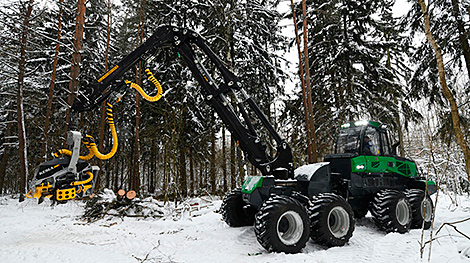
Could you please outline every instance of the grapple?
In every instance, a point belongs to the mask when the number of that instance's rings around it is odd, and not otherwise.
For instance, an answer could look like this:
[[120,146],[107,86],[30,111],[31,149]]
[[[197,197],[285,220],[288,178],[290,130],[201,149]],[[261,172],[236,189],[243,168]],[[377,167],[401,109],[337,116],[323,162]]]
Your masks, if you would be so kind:
[[81,138],[81,133],[74,131],[68,132],[68,138],[67,142],[72,150],[70,155],[62,155],[56,154],[56,158],[41,164],[37,167],[33,178],[30,182],[30,190],[25,196],[29,198],[37,198],[41,203],[46,197],[56,201],[64,202],[71,199],[88,197],[92,195],[95,185],[96,179],[98,175],[99,167],[95,166],[91,166],[88,162],[79,159],[79,153]]

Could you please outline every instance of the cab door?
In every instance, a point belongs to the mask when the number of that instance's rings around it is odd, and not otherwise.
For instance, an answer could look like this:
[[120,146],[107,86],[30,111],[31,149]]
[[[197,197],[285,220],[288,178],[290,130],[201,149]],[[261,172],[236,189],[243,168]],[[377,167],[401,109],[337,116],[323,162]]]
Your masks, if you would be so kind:
[[391,144],[386,130],[383,130],[382,135],[383,138],[382,143],[383,147],[388,149],[388,151],[384,149],[384,154],[385,158],[384,159],[387,163],[386,173],[391,173],[401,175],[407,177],[413,177],[417,176],[417,170],[416,163],[413,161],[404,157],[399,156],[396,154],[392,154],[391,148]]
[[[382,158],[382,153],[381,138],[379,129],[375,127],[368,126],[365,131],[364,138],[364,153],[366,160],[366,173],[381,173],[385,172],[386,167],[383,163]],[[368,138],[370,151],[366,151],[367,147],[366,142]]]

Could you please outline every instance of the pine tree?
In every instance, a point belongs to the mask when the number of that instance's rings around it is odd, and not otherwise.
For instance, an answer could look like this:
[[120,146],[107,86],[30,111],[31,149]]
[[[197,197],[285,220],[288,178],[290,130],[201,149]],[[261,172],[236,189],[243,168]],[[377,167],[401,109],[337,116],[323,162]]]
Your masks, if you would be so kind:
[[68,97],[67,102],[70,107],[67,111],[66,118],[66,126],[68,130],[71,120],[70,109],[76,96],[79,85],[80,64],[82,59],[80,51],[82,50],[83,44],[83,37],[85,21],[85,17],[86,9],[85,0],[78,0],[76,16],[76,21],[74,35],[73,47],[72,62],[70,72],[69,93]]
[[[42,95],[43,89],[47,82],[43,77],[50,69],[49,65],[45,62],[50,53],[44,47],[50,44],[49,31],[47,25],[51,14],[35,8],[34,2],[28,1],[17,1],[1,7],[2,31],[1,41],[5,48],[0,57],[3,63],[0,69],[0,74],[11,80],[16,79],[16,82],[10,81],[0,89],[2,100],[1,112],[8,113],[4,116],[5,125],[1,124],[0,132],[6,137],[1,138],[3,153],[11,153],[9,147],[14,146],[22,148],[18,156],[7,161],[9,157],[2,154],[2,165],[0,171],[0,178],[11,184],[6,187],[9,191],[20,188],[20,192],[24,192],[27,178],[31,176],[28,171],[41,160],[42,130],[44,118],[41,113],[41,107],[45,102]],[[14,175],[22,174],[21,180],[7,178],[7,174]],[[18,130],[14,130],[10,124],[16,117]],[[17,89],[16,97],[9,96],[9,91]]]
[[[468,85],[468,61],[466,31],[469,14],[466,6],[458,1],[446,1],[440,0],[433,2],[432,7],[423,8],[425,2],[414,2],[410,11],[403,18],[403,30],[409,30],[411,40],[418,34],[422,34],[426,30],[427,38],[423,40],[417,45],[411,61],[416,67],[409,82],[411,89],[410,95],[417,100],[424,100],[428,107],[435,110],[440,126],[438,130],[441,134],[445,133],[444,140],[448,142],[457,140],[460,145],[466,164],[467,174],[469,173],[468,154],[468,147],[464,146],[467,140],[468,128],[465,124],[465,120],[468,116],[467,94],[469,90]],[[427,27],[424,31],[423,22],[424,16],[427,20]],[[439,60],[440,53],[443,57],[444,61]]]
[[391,40],[386,38],[382,27],[387,26],[393,27],[390,22],[378,16],[383,9],[391,6],[391,1],[363,1],[339,0],[327,2],[313,0],[308,5],[310,15],[308,27],[310,55],[310,73],[312,77],[312,95],[314,102],[315,125],[317,132],[318,150],[320,157],[331,152],[334,139],[332,136],[341,123],[364,118],[380,120],[388,123],[395,122],[393,116],[398,116],[399,111],[394,99],[401,100],[403,93],[398,92],[399,80],[395,74],[385,62],[387,47],[393,46]]
[[45,117],[45,121],[43,135],[44,136],[43,151],[42,155],[45,162],[47,159],[47,147],[49,138],[49,134],[50,118],[52,111],[52,105],[53,101],[56,78],[58,64],[59,56],[60,43],[62,34],[61,29],[62,31],[62,24],[63,4],[64,0],[59,0],[59,12],[57,18],[57,41],[54,52],[54,57],[50,85],[46,112]]

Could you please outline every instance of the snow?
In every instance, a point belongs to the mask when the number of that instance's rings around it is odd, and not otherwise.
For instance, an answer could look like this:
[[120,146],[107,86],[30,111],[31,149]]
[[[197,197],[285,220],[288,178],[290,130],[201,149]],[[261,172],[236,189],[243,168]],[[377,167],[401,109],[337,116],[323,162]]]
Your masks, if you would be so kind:
[[406,14],[411,8],[412,3],[406,0],[397,0],[394,5],[392,10],[394,18],[395,17],[400,17]]
[[315,163],[301,166],[296,169],[295,168],[294,175],[295,175],[294,178],[299,178],[297,177],[302,176],[308,181],[310,181],[311,177],[315,174],[317,170],[324,166],[329,164],[329,162],[321,162],[319,163]]
[[[84,203],[77,201],[52,207],[48,201],[38,205],[35,200],[28,200],[22,203],[8,197],[0,197],[0,262],[121,262],[338,262],[394,262],[427,262],[428,250],[424,252],[424,259],[420,259],[420,248],[421,230],[413,230],[405,234],[392,233],[388,234],[379,231],[373,224],[369,214],[363,219],[357,221],[353,237],[347,246],[327,249],[309,242],[300,254],[289,255],[282,253],[268,253],[258,244],[252,227],[231,228],[223,222],[221,216],[217,211],[221,204],[220,200],[210,202],[191,212],[184,210],[179,214],[171,213],[160,219],[125,218],[109,217],[88,224],[80,219],[84,209]],[[444,226],[436,236],[438,238],[432,244],[431,262],[470,262],[470,241],[450,226]],[[446,222],[450,223],[469,218],[470,214],[470,198],[462,196],[448,196],[440,192],[434,229],[438,229]],[[470,235],[470,220],[455,225],[457,229],[466,235]],[[424,239],[429,240],[429,231],[424,231]],[[458,200],[458,206],[453,204],[450,200]],[[169,211],[179,211],[168,207]],[[200,204],[202,200],[195,200]]]

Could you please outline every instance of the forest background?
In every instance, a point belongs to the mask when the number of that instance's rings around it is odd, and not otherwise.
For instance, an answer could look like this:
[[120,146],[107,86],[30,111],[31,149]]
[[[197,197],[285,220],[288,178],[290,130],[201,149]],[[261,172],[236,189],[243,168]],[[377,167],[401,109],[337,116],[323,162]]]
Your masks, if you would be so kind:
[[[433,178],[444,189],[460,193],[469,191],[469,151],[465,143],[470,141],[469,96],[470,49],[468,43],[468,32],[470,25],[470,2],[459,0],[407,1],[410,11],[396,18],[393,12],[395,0],[356,0],[305,1],[305,16],[300,1],[244,0],[160,0],[87,0],[0,0],[0,169],[0,194],[24,193],[37,165],[52,158],[52,153],[64,147],[70,106],[78,90],[97,79],[149,37],[159,25],[172,25],[190,28],[200,33],[211,48],[241,80],[250,96],[258,103],[278,132],[288,141],[294,152],[295,167],[314,161],[321,161],[325,155],[333,152],[335,137],[342,123],[362,119],[377,120],[387,125],[396,141],[401,140],[400,153],[417,161],[421,174]],[[111,160],[92,162],[101,167],[97,188],[133,189],[144,195],[153,195],[168,199],[205,194],[220,194],[241,185],[245,176],[258,173],[248,162],[224,126],[200,95],[199,88],[176,53],[166,50],[154,61],[151,69],[164,88],[163,98],[156,103],[149,103],[130,91],[114,109],[119,139],[119,151]],[[102,152],[110,151],[112,140],[102,112],[81,113],[79,130],[94,135]],[[299,52],[301,60],[308,58],[308,70],[301,73],[311,82],[307,94],[312,97],[314,139],[308,138],[303,95],[298,62],[290,58],[297,45],[302,48],[305,43],[309,53]],[[143,85],[150,93],[151,84],[142,78],[141,69],[137,66],[125,76]],[[300,35],[298,43],[293,30],[294,16]],[[274,142],[266,136],[269,151],[275,150]],[[429,18],[429,30],[425,30],[425,17]],[[316,146],[310,150],[309,139]],[[429,44],[433,38],[438,46]]]

